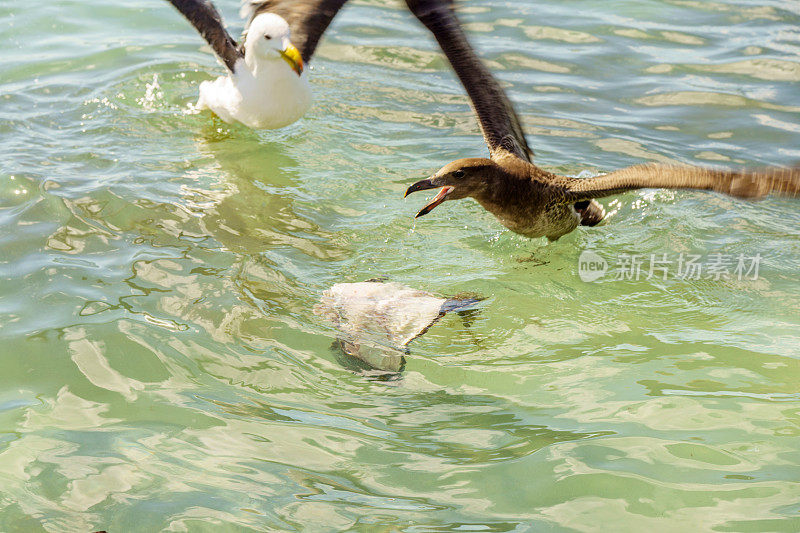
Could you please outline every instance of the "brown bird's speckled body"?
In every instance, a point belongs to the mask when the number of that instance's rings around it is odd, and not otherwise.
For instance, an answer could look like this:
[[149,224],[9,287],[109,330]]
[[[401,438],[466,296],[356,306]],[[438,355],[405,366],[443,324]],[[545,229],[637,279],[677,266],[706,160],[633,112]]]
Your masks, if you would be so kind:
[[549,184],[559,177],[514,157],[506,157],[495,160],[478,159],[457,161],[458,168],[480,168],[481,180],[485,186],[472,192],[471,196],[490,212],[507,228],[517,233],[530,237],[547,236],[554,239],[575,229],[581,223],[581,216],[573,205],[562,201]]
[[532,238],[546,236],[551,239],[555,239],[574,230],[581,222],[582,216],[572,203],[564,203],[561,196],[550,185],[558,179],[557,175],[545,171],[516,157],[504,157],[496,161],[500,169],[496,185],[492,189],[491,194],[475,197],[483,207],[495,215],[502,224],[512,231]]
[[534,165],[519,120],[503,90],[471,48],[448,0],[407,0],[410,10],[431,30],[468,93],[490,152],[490,159],[463,159],[449,163],[432,176],[410,186],[405,194],[428,189],[441,188],[437,196],[416,215],[423,216],[445,201],[472,197],[509,229],[528,237],[547,237],[552,240],[572,231],[579,225],[593,226],[599,223],[606,213],[596,199],[635,189],[646,188],[695,189],[714,191],[743,199],[757,199],[772,193],[793,196],[800,196],[800,168],[770,168],[748,171],[718,170],[686,166],[646,164],[633,166],[593,178],[579,179],[556,175]]

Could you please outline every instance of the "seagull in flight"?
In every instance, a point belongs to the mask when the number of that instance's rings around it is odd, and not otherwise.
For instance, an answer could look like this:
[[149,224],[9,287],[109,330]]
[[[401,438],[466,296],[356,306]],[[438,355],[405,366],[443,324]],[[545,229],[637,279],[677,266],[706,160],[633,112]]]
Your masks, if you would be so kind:
[[[228,74],[211,81],[203,81],[199,88],[198,109],[209,109],[227,123],[238,122],[252,128],[277,129],[293,123],[303,116],[311,105],[312,97],[305,68],[322,34],[345,0],[305,0],[294,6],[285,0],[248,1],[243,4],[241,13],[247,20],[241,45],[237,43],[226,30],[221,16],[210,0],[170,0],[171,4],[186,17],[208,43],[228,70]],[[299,46],[293,44],[289,36],[294,36]]]

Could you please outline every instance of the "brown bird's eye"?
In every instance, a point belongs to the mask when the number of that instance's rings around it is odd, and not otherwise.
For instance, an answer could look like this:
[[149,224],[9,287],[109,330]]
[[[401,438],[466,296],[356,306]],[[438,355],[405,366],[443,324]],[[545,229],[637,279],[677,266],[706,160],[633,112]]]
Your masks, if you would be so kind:
[[263,37],[267,40],[271,40],[272,37],[270,35],[266,35]]
[[463,178],[465,174],[466,173],[462,170],[460,169],[453,172],[453,176],[456,178]]

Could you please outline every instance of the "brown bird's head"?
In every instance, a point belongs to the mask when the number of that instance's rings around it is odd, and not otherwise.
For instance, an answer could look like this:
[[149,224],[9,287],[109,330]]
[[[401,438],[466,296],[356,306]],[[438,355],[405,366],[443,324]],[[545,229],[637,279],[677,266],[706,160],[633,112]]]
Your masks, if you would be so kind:
[[413,184],[407,189],[405,196],[418,191],[441,188],[438,194],[418,212],[415,218],[425,215],[446,200],[455,200],[467,197],[476,197],[488,189],[498,170],[498,166],[489,159],[479,158],[470,158],[457,160],[446,165],[432,176],[419,181]]

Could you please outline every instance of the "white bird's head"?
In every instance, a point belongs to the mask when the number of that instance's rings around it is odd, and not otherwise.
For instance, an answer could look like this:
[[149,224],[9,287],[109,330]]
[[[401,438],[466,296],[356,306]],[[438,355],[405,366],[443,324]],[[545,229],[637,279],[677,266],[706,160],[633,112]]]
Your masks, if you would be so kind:
[[300,52],[291,42],[289,37],[290,31],[288,23],[281,17],[272,13],[263,13],[256,16],[250,24],[247,30],[244,43],[245,58],[252,61],[271,60],[283,60],[296,72],[298,76],[302,74],[304,66]]

